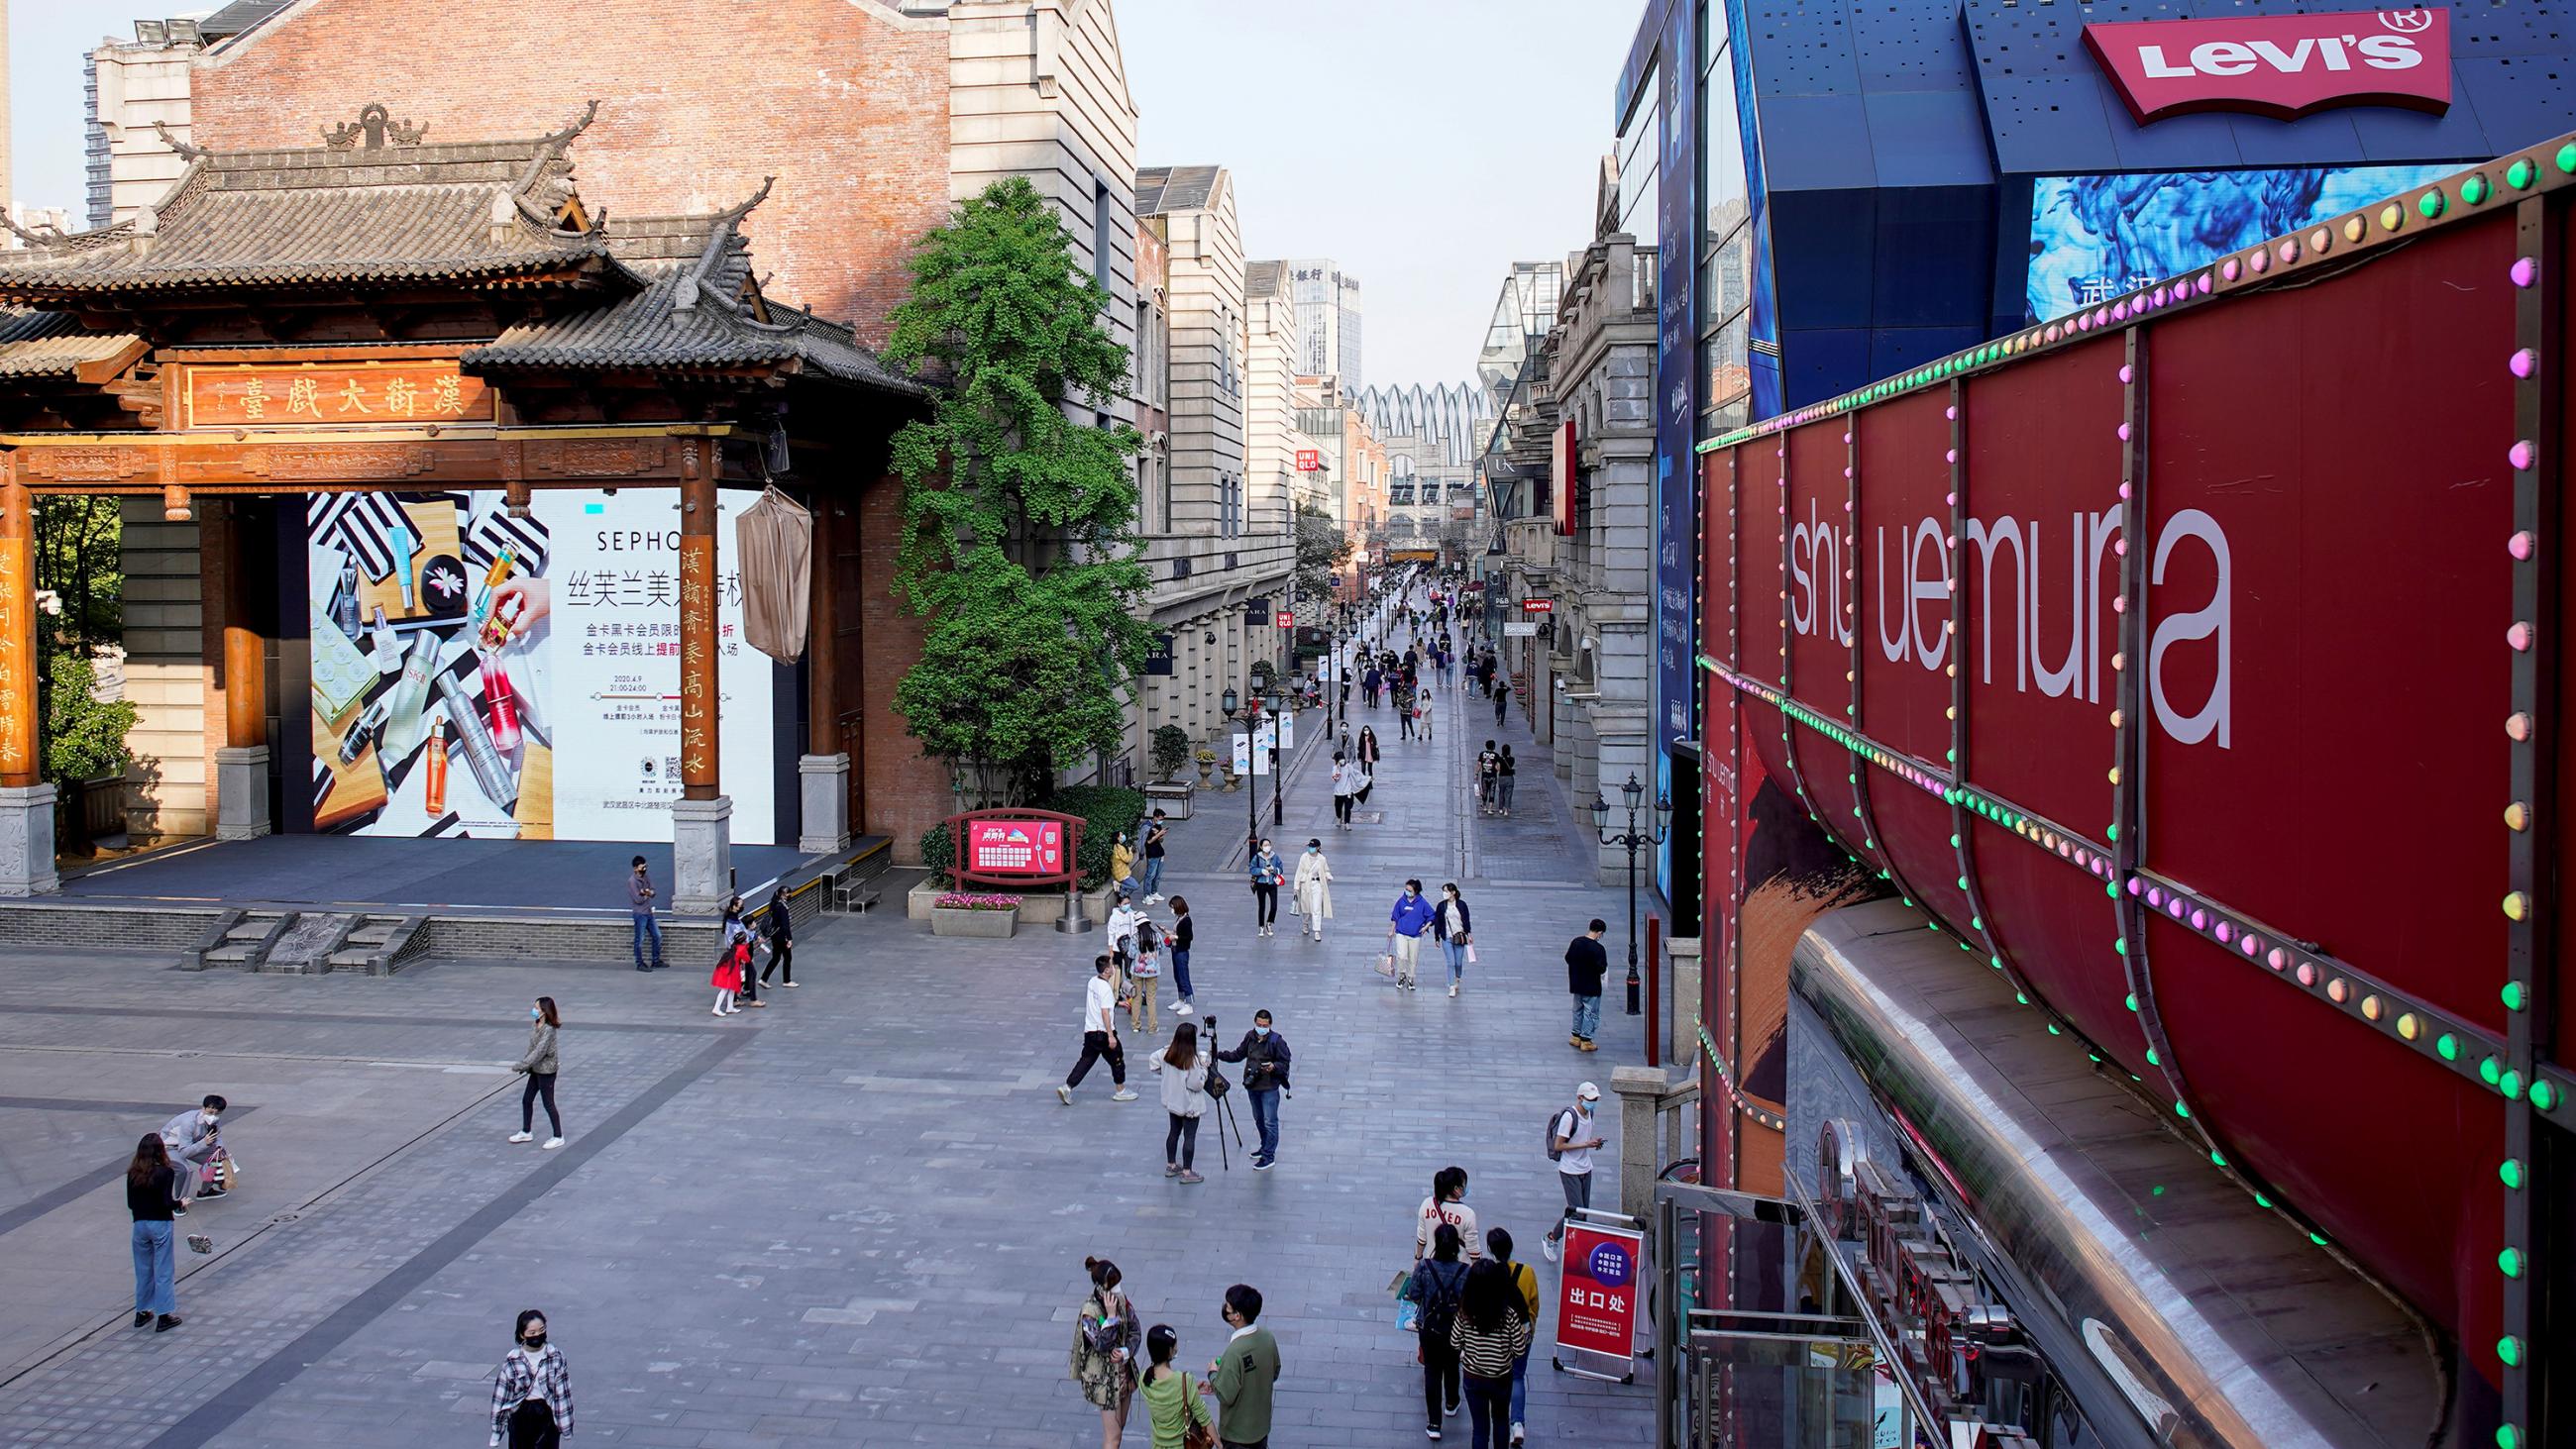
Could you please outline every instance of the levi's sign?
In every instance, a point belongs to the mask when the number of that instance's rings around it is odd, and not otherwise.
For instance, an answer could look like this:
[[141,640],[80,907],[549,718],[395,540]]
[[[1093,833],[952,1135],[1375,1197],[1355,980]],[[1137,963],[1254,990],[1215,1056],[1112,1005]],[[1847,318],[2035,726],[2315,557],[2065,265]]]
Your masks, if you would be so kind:
[[2375,104],[2444,112],[2453,100],[2448,11],[2435,6],[2385,10],[2088,24],[2083,38],[2141,124],[2169,115],[2216,110],[2245,111],[2286,119],[2329,106]]

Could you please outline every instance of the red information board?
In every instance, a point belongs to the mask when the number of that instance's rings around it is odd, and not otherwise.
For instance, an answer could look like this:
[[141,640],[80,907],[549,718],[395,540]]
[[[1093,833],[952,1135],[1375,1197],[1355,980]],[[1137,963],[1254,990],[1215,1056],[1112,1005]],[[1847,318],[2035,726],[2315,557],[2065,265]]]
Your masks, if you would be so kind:
[[1078,817],[1043,811],[1017,810],[972,813],[951,817],[955,866],[952,873],[962,880],[1024,884],[1067,882],[1075,868],[1080,822]]
[[1643,1269],[1642,1230],[1576,1220],[1565,1225],[1556,1320],[1556,1366],[1566,1370],[1626,1381],[1633,1376],[1632,1353]]

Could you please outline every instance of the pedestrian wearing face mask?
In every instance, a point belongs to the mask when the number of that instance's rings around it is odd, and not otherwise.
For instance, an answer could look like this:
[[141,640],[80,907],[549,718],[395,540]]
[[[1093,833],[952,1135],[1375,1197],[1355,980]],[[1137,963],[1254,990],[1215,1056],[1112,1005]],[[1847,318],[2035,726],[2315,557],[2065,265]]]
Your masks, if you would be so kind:
[[207,1094],[198,1109],[176,1114],[159,1128],[174,1173],[173,1196],[176,1215],[185,1215],[191,1202],[202,1195],[211,1201],[225,1195],[224,1188],[207,1186],[203,1180],[223,1157],[218,1124],[228,1102],[221,1095]]
[[1434,910],[1423,894],[1420,879],[1408,879],[1390,911],[1389,943],[1395,982],[1399,989],[1411,991],[1416,988],[1416,976],[1422,938],[1433,922]]
[[1542,1248],[1548,1261],[1558,1261],[1565,1223],[1577,1212],[1589,1208],[1592,1200],[1593,1150],[1604,1144],[1595,1108],[1600,1095],[1597,1085],[1587,1081],[1577,1087],[1574,1104],[1560,1111],[1550,1127],[1549,1154],[1555,1160],[1564,1194],[1565,1211],[1558,1224],[1546,1235]]
[[1274,936],[1280,887],[1286,882],[1285,867],[1270,840],[1264,838],[1249,861],[1250,882],[1256,905],[1256,935],[1260,937]]
[[1472,938],[1472,917],[1458,885],[1452,881],[1443,886],[1443,898],[1435,909],[1433,927],[1435,940],[1442,946],[1448,964],[1450,979],[1448,994],[1453,999],[1460,994],[1464,970],[1469,958]]
[[574,1405],[567,1359],[560,1348],[549,1345],[546,1318],[537,1310],[525,1310],[517,1316],[513,1347],[504,1356],[496,1375],[489,1446],[499,1449],[506,1443],[508,1449],[559,1449],[562,1438],[574,1432]]
[[1318,839],[1310,839],[1298,863],[1294,877],[1294,902],[1300,921],[1301,933],[1320,943],[1323,938],[1324,924],[1333,914],[1329,885],[1333,876]]
[[1267,1170],[1275,1165],[1279,1140],[1279,1106],[1282,1095],[1290,1090],[1291,1052],[1285,1037],[1274,1030],[1272,1014],[1265,1008],[1255,1013],[1253,1024],[1233,1050],[1216,1053],[1219,1061],[1245,1063],[1243,1082],[1256,1123],[1258,1139],[1251,1166],[1256,1170]]
[[522,1100],[522,1129],[507,1139],[514,1144],[532,1141],[534,1107],[541,1095],[550,1124],[550,1138],[543,1144],[546,1150],[561,1148],[564,1140],[554,1090],[559,1069],[558,1042],[560,1022],[556,1004],[551,996],[539,996],[531,1009],[531,1034],[528,1049],[512,1068],[527,1077]]
[[1434,1234],[1438,1226],[1445,1223],[1454,1227],[1462,1234],[1463,1250],[1471,1260],[1482,1253],[1482,1244],[1474,1211],[1465,1205],[1469,1176],[1464,1168],[1452,1165],[1435,1174],[1431,1194],[1424,1199],[1417,1212],[1417,1231],[1414,1249],[1416,1262],[1429,1255]]

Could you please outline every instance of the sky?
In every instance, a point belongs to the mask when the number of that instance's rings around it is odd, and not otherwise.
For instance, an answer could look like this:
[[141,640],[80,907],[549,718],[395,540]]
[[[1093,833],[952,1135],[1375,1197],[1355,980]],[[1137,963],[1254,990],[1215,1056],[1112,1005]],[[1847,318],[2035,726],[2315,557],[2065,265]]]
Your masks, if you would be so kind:
[[[1365,379],[1378,384],[1466,382],[1509,263],[1562,257],[1587,243],[1600,157],[1612,146],[1611,90],[1644,6],[1640,0],[1115,0],[1129,81],[1140,115],[1140,165],[1222,164],[1232,169],[1248,259],[1328,257],[1361,282]],[[82,208],[82,56],[106,33],[130,34],[132,16],[191,12],[204,0],[7,0],[15,200]]]

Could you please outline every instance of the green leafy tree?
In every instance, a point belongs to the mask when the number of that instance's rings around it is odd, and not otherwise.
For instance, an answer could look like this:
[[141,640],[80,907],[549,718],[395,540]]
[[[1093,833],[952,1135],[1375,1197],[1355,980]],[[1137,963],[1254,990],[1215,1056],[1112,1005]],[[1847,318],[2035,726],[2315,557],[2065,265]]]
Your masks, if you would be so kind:
[[91,661],[69,653],[57,653],[47,661],[46,727],[43,743],[45,777],[58,785],[117,774],[123,770],[129,757],[124,739],[138,719],[137,705],[125,700],[101,701],[92,697],[97,682]]
[[1043,793],[1054,771],[1123,744],[1128,696],[1151,648],[1152,632],[1137,615],[1149,584],[1134,532],[1141,502],[1130,460],[1143,444],[1133,427],[1097,428],[1067,415],[1107,408],[1126,382],[1129,358],[1104,327],[1107,291],[1074,261],[1070,241],[1052,207],[1023,177],[992,184],[927,237],[911,261],[912,293],[894,310],[886,360],[937,379],[929,418],[906,424],[892,439],[892,465],[906,485],[896,588],[930,625],[921,658],[897,685],[894,703],[929,752],[974,775],[979,800]]
[[1330,598],[1334,590],[1339,572],[1354,552],[1354,545],[1326,511],[1310,503],[1300,506],[1295,521],[1297,557],[1296,586],[1300,597]]

